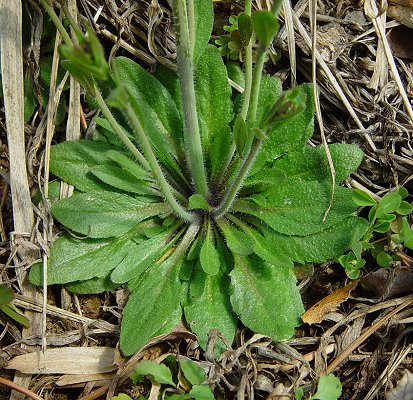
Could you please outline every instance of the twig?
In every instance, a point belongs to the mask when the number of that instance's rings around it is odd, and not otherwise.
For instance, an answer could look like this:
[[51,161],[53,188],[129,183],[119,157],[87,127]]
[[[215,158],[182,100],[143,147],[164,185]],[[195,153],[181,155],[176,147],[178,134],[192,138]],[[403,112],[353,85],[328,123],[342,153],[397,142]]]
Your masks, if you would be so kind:
[[10,388],[11,389],[23,394],[28,397],[34,400],[43,400],[45,399],[41,397],[35,393],[28,389],[23,387],[8,379],[3,377],[0,377],[0,385],[2,385]]

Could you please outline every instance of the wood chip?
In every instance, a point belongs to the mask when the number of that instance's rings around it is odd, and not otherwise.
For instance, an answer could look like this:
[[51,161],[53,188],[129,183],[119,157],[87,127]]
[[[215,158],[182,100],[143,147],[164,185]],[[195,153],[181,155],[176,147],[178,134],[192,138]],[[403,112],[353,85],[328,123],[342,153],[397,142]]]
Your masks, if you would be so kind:
[[118,368],[114,364],[115,349],[107,347],[67,347],[63,348],[46,349],[44,353],[40,351],[17,356],[10,361],[6,368],[9,369],[14,369],[27,374],[91,374],[104,373],[113,371]]
[[330,294],[315,304],[309,309],[305,313],[302,317],[302,322],[310,324],[320,323],[324,319],[325,315],[333,311],[343,302],[348,299],[350,293],[357,285],[359,281],[356,280]]

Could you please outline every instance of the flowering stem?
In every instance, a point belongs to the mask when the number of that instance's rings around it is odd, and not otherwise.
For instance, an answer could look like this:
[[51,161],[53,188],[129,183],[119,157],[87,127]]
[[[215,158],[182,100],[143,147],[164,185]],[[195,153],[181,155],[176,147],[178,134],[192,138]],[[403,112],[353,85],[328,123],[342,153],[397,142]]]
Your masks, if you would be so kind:
[[177,64],[180,81],[182,101],[184,110],[185,144],[187,151],[189,168],[192,173],[193,180],[196,192],[207,198],[209,193],[204,165],[204,160],[199,125],[197,116],[195,90],[194,86],[193,59],[190,36],[188,25],[188,18],[185,0],[174,0],[173,4],[175,9],[175,14],[178,20],[178,31]]

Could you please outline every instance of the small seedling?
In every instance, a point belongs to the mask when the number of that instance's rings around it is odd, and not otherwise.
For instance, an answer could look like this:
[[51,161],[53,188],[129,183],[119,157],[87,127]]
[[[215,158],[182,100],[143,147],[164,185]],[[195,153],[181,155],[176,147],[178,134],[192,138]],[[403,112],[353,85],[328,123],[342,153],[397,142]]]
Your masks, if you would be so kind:
[[143,361],[138,364],[131,376],[132,383],[136,384],[146,377],[150,379],[152,383],[162,384],[162,398],[173,400],[184,400],[188,399],[201,400],[215,400],[214,395],[206,381],[206,376],[204,370],[193,361],[182,357],[177,364],[175,357],[168,357],[167,361],[174,366],[178,367],[179,371],[174,377],[172,371],[167,365],[158,363],[154,361],[148,360]]
[[[411,226],[408,221],[407,216],[412,213],[413,208],[411,204],[404,200],[408,195],[406,188],[400,187],[395,191],[387,193],[378,201],[364,191],[358,189],[353,192],[353,200],[359,206],[366,207],[371,207],[368,216],[369,226],[367,231],[361,240],[353,244],[349,253],[338,258],[339,263],[344,267],[347,274],[351,279],[357,279],[360,275],[361,269],[367,263],[363,258],[363,252],[369,249],[380,267],[389,268],[398,257],[392,254],[390,249],[396,245],[401,245],[413,250],[413,231]],[[380,234],[384,235],[383,239],[379,239],[372,242],[373,237]]]

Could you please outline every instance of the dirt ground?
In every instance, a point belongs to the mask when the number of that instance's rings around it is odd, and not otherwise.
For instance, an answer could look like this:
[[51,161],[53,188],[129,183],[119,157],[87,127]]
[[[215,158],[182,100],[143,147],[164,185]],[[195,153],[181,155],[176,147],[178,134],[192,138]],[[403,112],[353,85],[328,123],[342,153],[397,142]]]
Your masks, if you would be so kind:
[[[46,324],[48,346],[70,349],[62,358],[69,357],[71,347],[108,347],[114,349],[117,368],[108,372],[90,371],[90,375],[39,373],[22,377],[13,370],[2,368],[0,376],[12,380],[43,398],[52,400],[91,399],[122,392],[136,398],[141,394],[156,396],[156,390],[149,380],[133,386],[127,379],[135,362],[146,358],[162,360],[169,354],[179,354],[196,360],[208,370],[208,381],[224,399],[292,399],[294,387],[303,386],[307,397],[314,392],[318,378],[331,372],[338,376],[343,386],[342,400],[413,399],[413,394],[395,397],[397,383],[412,391],[413,384],[413,253],[405,249],[391,269],[381,269],[373,258],[368,258],[361,281],[353,285],[341,267],[335,261],[296,270],[306,310],[322,299],[322,309],[311,324],[307,323],[298,328],[294,338],[281,343],[273,343],[267,338],[240,327],[236,342],[217,361],[212,357],[213,350],[201,351],[194,336],[183,325],[170,334],[156,339],[129,360],[123,359],[117,349],[119,316],[127,295],[124,288],[102,295],[74,295],[59,287],[52,287],[48,293],[49,310],[42,319],[42,295],[16,277],[15,271],[23,271],[46,251],[58,232],[46,207],[35,208],[35,229],[27,236],[16,230],[8,174],[10,164],[3,100],[0,111],[0,162],[2,179],[0,179],[1,280],[15,291],[14,305],[25,311],[32,322],[31,327],[23,330],[0,313],[0,367],[5,367],[14,356],[38,349],[44,341],[40,334],[42,324]],[[329,0],[317,1],[297,0],[289,8],[285,0],[281,19],[281,28],[271,50],[274,56],[265,64],[266,71],[280,77],[286,89],[297,83],[312,81],[315,75],[320,94],[321,112],[317,117],[316,132],[310,143],[355,143],[365,152],[364,162],[345,184],[350,187],[363,189],[378,197],[398,186],[404,186],[413,194],[413,113],[412,108],[413,86],[413,28],[411,2],[404,1],[381,4],[374,1]],[[87,20],[103,42],[108,55],[128,55],[152,70],[159,62],[170,66],[175,56],[174,36],[167,0],[127,0],[102,1],[96,0],[71,0],[69,6],[78,9],[78,19],[83,25]],[[52,103],[46,111],[39,109],[25,125],[27,178],[32,196],[44,183],[43,151],[52,131],[54,143],[74,135],[86,136],[90,133],[88,110],[54,127],[47,115],[55,112]],[[35,96],[39,95],[38,84],[42,23],[41,12],[36,0],[23,3],[25,16],[24,59],[25,70],[33,75]],[[216,19],[214,33],[218,38],[229,16],[242,11],[242,1],[215,1]],[[0,399],[20,399],[19,395],[0,381]],[[265,8],[270,1],[253,1],[254,7]],[[80,131],[70,130],[81,118]],[[311,48],[314,34],[317,42],[316,50]],[[67,98],[74,85],[61,94]],[[212,333],[211,346],[220,335]],[[312,30],[313,12],[315,6],[316,22]],[[77,93],[77,101],[83,105],[82,94]],[[57,53],[51,44],[50,55]]]

